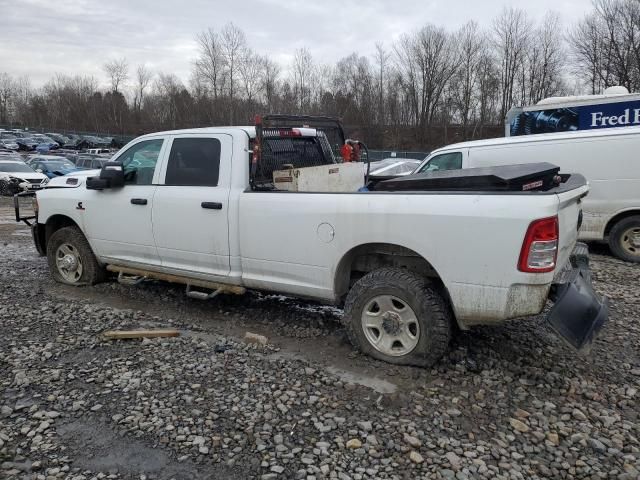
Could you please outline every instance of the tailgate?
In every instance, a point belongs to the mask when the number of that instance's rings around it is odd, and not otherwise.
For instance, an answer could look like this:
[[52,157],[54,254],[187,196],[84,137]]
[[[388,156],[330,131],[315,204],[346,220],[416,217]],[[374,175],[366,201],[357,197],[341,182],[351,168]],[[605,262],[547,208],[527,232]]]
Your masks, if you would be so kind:
[[577,188],[556,194],[559,200],[558,209],[559,233],[559,248],[557,262],[556,272],[560,271],[567,263],[577,241],[578,233],[582,218],[581,209],[582,211],[582,198],[587,194],[589,189],[588,185],[583,185]]

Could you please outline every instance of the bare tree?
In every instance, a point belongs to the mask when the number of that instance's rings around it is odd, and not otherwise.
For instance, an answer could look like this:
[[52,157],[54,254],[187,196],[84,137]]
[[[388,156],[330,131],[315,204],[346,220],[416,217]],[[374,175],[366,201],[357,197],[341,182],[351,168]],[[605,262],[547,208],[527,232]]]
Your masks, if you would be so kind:
[[374,56],[377,67],[377,83],[376,87],[377,91],[377,120],[380,125],[384,125],[385,121],[385,85],[389,61],[391,56],[389,52],[387,52],[382,43],[378,42],[375,46],[376,50]]
[[150,70],[144,65],[139,65],[136,70],[136,88],[134,96],[134,109],[138,114],[141,109],[145,91],[148,87],[152,78],[152,74]]
[[238,65],[242,60],[242,55],[246,47],[246,38],[244,32],[232,23],[228,23],[222,30],[221,35],[221,40],[222,52],[224,56],[227,71],[229,99],[230,105],[230,124],[234,125],[234,114],[235,106],[234,102],[235,88],[235,82],[239,67]]
[[459,67],[456,72],[452,84],[451,93],[455,107],[459,114],[459,119],[462,126],[463,136],[466,140],[468,133],[468,128],[480,100],[478,89],[482,72],[481,63],[487,52],[487,41],[476,22],[472,21],[462,27],[456,36],[458,40],[460,59]]
[[504,118],[507,111],[516,103],[516,78],[523,68],[523,64],[529,43],[532,26],[524,11],[510,7],[503,10],[501,14],[493,23],[493,35],[494,47],[498,62],[500,75],[500,118]]
[[427,133],[426,127],[432,123],[440,105],[439,104],[447,84],[458,68],[460,57],[452,37],[444,29],[428,24],[412,36],[404,35],[395,48],[399,78],[413,115],[415,124],[419,126],[422,134]]
[[11,116],[11,112],[16,93],[16,82],[8,73],[0,73],[0,123],[9,123]]
[[526,64],[527,68],[523,96],[527,103],[532,104],[555,93],[561,92],[563,88],[562,75],[563,71],[562,64],[563,54],[560,20],[558,15],[550,12],[544,18],[541,25],[532,33],[536,41],[532,41],[526,54]]
[[129,78],[128,69],[128,64],[125,58],[121,58],[119,59],[114,59],[107,62],[103,65],[103,69],[109,78],[111,83],[111,91],[118,94],[120,85],[124,83]]
[[310,86],[311,78],[313,74],[314,66],[313,60],[311,55],[307,48],[301,48],[296,50],[292,67],[294,78],[295,92],[298,99],[298,106],[300,111],[302,111],[309,105],[310,97]]
[[262,90],[263,90],[266,102],[266,108],[267,112],[271,112],[274,106],[278,87],[278,80],[281,70],[279,65],[267,57],[262,57],[262,64],[263,72],[262,77],[263,85]]
[[219,34],[210,28],[207,30],[199,33],[196,38],[199,49],[199,55],[195,62],[195,67],[196,75],[207,84],[215,100],[222,95],[222,90],[225,83],[225,76],[226,60],[223,51],[222,41]]
[[263,68],[263,63],[262,58],[250,49],[248,47],[243,53],[242,60],[238,65],[238,70],[242,84],[246,100],[250,102],[254,100],[255,96],[259,94],[264,84],[262,80]]

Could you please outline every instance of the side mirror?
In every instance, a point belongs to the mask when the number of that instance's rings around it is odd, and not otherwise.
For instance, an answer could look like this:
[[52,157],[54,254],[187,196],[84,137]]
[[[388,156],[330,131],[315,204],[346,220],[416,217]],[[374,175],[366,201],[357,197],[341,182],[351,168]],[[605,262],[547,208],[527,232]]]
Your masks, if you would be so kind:
[[43,173],[43,170],[41,169],[36,169],[35,171],[38,173]]
[[87,179],[86,184],[87,189],[98,190],[102,190],[108,188],[118,188],[123,187],[125,182],[124,177],[123,165],[119,162],[106,162],[102,168],[99,177],[91,177]]
[[124,186],[125,182],[124,171],[122,163],[118,162],[110,162],[105,163],[100,172],[99,178],[103,180],[107,180],[110,188],[119,188]]

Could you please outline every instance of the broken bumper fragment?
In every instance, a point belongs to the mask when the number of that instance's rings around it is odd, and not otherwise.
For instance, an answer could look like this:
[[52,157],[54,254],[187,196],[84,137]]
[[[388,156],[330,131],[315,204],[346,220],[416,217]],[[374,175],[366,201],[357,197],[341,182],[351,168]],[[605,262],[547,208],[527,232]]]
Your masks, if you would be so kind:
[[591,275],[589,267],[588,248],[584,243],[578,243],[571,257],[571,268],[564,271],[551,287],[550,298],[554,303],[547,320],[556,333],[572,346],[577,349],[581,349],[591,344],[597,334],[608,320],[609,310],[606,298],[601,298],[595,292],[591,284]]

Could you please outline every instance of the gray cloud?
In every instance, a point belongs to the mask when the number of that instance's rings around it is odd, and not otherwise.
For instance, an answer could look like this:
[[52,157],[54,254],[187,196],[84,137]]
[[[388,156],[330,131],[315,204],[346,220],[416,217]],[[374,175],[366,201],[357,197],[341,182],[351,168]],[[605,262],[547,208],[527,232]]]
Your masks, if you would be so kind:
[[172,72],[187,82],[192,63],[197,53],[194,38],[196,33],[208,27],[219,29],[228,22],[233,22],[245,31],[249,43],[258,53],[267,54],[285,64],[290,61],[296,48],[307,46],[317,62],[330,63],[355,51],[364,55],[372,55],[377,41],[388,46],[402,34],[412,31],[429,22],[454,30],[471,19],[487,27],[505,4],[525,9],[532,18],[538,20],[549,10],[557,12],[567,27],[592,7],[588,0],[538,0],[534,1],[476,0],[371,0],[367,1],[329,0],[313,2],[306,0],[182,1],[154,0],[22,0],[18,1],[0,0],[0,70],[15,75],[28,75],[35,85],[41,85],[55,73],[94,75],[101,83],[105,81],[101,66],[109,58],[126,57],[132,66],[145,63],[155,71]]

